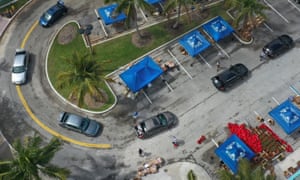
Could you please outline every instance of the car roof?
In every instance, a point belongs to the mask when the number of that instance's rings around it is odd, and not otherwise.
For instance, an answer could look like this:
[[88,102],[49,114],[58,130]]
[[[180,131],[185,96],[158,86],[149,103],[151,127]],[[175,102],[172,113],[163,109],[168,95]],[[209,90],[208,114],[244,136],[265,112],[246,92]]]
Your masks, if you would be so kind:
[[52,7],[47,10],[48,13],[52,15],[56,12],[63,8],[63,6],[58,4],[53,5]]
[[221,81],[225,83],[226,82],[235,76],[240,75],[238,74],[242,74],[245,73],[240,71],[248,71],[248,70],[244,65],[239,63],[240,64],[236,64],[225,70],[216,76],[214,77]]
[[15,67],[20,66],[24,66],[26,54],[26,51],[22,49],[17,49],[16,52],[15,58],[13,66]]
[[145,131],[149,131],[153,129],[158,126],[159,126],[159,123],[156,117],[157,116],[154,116],[144,121],[145,127]]
[[65,122],[65,124],[70,125],[76,127],[80,127],[84,118],[80,116],[74,114],[68,113],[66,113],[65,116],[67,116]]
[[272,49],[270,50],[275,50],[279,48],[284,44],[289,43],[293,43],[293,39],[289,36],[285,34],[284,35],[278,36],[278,37],[274,39],[265,46],[265,48]]

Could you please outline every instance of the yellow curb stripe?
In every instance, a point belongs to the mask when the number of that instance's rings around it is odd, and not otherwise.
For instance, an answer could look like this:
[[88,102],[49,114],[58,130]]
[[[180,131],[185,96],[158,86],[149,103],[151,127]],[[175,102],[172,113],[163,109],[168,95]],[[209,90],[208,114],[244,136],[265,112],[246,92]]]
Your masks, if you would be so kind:
[[29,30],[26,34],[21,44],[21,48],[24,48],[27,41],[29,37],[32,32],[36,27],[38,24],[38,19]]
[[68,137],[62,135],[54,131],[41,122],[33,113],[27,103],[22,93],[21,89],[19,85],[17,85],[16,88],[18,95],[25,109],[29,115],[34,121],[36,123],[45,130],[54,136],[55,136],[63,140],[80,146],[96,148],[102,148],[106,149],[111,148],[111,145],[109,144],[95,144],[87,143],[75,140]]
[[[16,89],[19,97],[24,107],[28,114],[32,119],[32,120],[46,131],[55,136],[63,140],[80,146],[94,148],[101,148],[106,149],[111,148],[111,145],[109,144],[97,144],[87,143],[75,140],[68,137],[62,135],[56,132],[48,127],[44,124],[34,115],[29,106],[22,93],[21,89],[19,85],[16,85]],[[30,28],[22,42],[21,47],[22,48],[24,48],[27,41],[30,35],[39,22],[37,20],[31,28]]]

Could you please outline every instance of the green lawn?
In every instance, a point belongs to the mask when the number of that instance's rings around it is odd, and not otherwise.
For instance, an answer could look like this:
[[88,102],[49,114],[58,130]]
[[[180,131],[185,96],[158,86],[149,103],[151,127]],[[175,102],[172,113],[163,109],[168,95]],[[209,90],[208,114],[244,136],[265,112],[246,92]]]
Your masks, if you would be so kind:
[[[131,42],[131,34],[103,43],[93,47],[95,53],[94,58],[100,61],[105,61],[109,60],[110,63],[103,63],[103,68],[104,76],[108,74],[122,66],[127,64],[137,58],[152,50],[161,45],[172,40],[180,35],[180,34],[169,33],[165,27],[165,23],[160,23],[162,24],[155,25],[148,28],[147,31],[150,32],[153,37],[152,43],[146,47],[140,48],[134,46]],[[81,35],[77,34],[76,38],[70,43],[66,45],[62,45],[58,44],[56,38],[55,40],[49,54],[48,61],[48,71],[50,80],[56,89],[56,76],[61,72],[66,71],[70,68],[64,60],[65,57],[71,57],[74,52],[77,51],[81,53],[89,53],[89,49],[85,47]],[[187,19],[183,17],[182,20],[184,22],[183,31],[181,32],[185,32],[197,26],[211,18],[220,15],[224,18],[229,19],[225,12],[221,6],[213,6],[209,11],[209,17],[208,17],[200,22],[196,22],[186,23]],[[94,109],[92,110],[100,111],[105,109],[109,107],[113,104],[114,100],[113,96],[106,86],[103,83],[101,88],[103,88],[109,95],[109,100],[107,104],[99,109]],[[72,88],[73,87],[65,87],[62,89],[57,90],[63,97],[67,98]],[[78,28],[76,24],[72,22],[72,25]]]

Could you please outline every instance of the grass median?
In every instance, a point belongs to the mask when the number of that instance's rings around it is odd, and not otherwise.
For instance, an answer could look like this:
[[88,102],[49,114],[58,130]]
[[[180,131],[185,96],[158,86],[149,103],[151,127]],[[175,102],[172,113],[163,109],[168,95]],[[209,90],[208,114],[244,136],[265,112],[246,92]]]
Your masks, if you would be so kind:
[[[166,22],[151,26],[150,28],[144,29],[152,35],[152,42],[144,47],[136,47],[132,42],[132,33],[106,42],[93,47],[94,53],[93,57],[101,62],[102,61],[109,61],[109,63],[103,63],[102,67],[104,76],[129,63],[137,58],[167,42],[171,41],[183,33],[188,31],[215,16],[220,15],[226,19],[227,15],[222,7],[217,5],[207,10],[209,14],[205,18],[187,23],[188,19],[184,16],[182,18],[182,29],[177,32],[173,30],[170,34],[170,22]],[[72,56],[75,51],[79,52],[81,54],[85,54],[90,53],[88,48],[85,47],[81,36],[78,32],[72,42],[64,45],[59,44],[56,36],[50,51],[48,59],[48,72],[51,83],[63,97],[67,99],[73,87],[69,86],[64,87],[61,89],[57,89],[56,85],[58,73],[68,71],[70,67],[64,59]],[[103,83],[98,84],[108,95],[108,101],[102,106],[95,109],[91,109],[85,105],[84,108],[95,111],[102,111],[113,105],[114,101],[114,97],[107,86]],[[76,23],[71,24],[78,30],[78,27]]]

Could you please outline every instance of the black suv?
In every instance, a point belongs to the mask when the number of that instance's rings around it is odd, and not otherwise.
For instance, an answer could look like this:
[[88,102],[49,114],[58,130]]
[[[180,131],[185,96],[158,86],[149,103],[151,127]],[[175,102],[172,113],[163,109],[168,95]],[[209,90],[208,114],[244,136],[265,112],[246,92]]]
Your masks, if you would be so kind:
[[223,91],[224,91],[229,87],[239,80],[242,79],[247,76],[249,72],[248,68],[244,65],[239,63],[231,66],[227,69],[223,71],[217,75],[211,78],[212,81],[214,85],[218,90]]
[[294,43],[293,39],[289,36],[285,34],[274,39],[266,45],[264,47],[261,54],[261,58],[274,58],[284,53],[290,49],[294,47]]
[[39,23],[41,26],[46,27],[50,26],[56,21],[62,17],[62,16],[66,14],[68,10],[66,6],[64,5],[63,1],[59,0],[57,3],[50,8],[44,13],[43,14],[40,18]]

